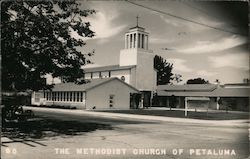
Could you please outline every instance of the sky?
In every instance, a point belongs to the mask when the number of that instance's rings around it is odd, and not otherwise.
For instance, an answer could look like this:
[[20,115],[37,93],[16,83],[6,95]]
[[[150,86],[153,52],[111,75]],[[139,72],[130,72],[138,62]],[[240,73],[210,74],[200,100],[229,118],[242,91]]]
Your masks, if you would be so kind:
[[[181,74],[184,83],[189,79],[201,77],[212,83],[217,79],[222,83],[238,83],[242,82],[244,78],[249,78],[249,62],[248,39],[248,4],[245,2],[210,2],[178,1],[162,1],[138,0],[133,2],[155,10],[152,10],[123,1],[82,1],[81,9],[94,9],[98,12],[82,20],[89,21],[91,25],[91,29],[95,32],[95,36],[91,39],[84,38],[86,45],[79,49],[84,53],[95,50],[95,55],[90,58],[94,66],[114,65],[119,63],[119,58],[120,50],[124,48],[124,36],[129,28],[136,26],[136,16],[139,15],[139,26],[144,27],[149,34],[149,48],[155,55],[159,55],[166,59],[168,62],[173,63],[173,73]],[[203,26],[183,20],[187,19],[210,26],[210,27]],[[161,13],[163,12],[183,18],[181,19]],[[212,28],[219,28],[225,31],[216,30]]]

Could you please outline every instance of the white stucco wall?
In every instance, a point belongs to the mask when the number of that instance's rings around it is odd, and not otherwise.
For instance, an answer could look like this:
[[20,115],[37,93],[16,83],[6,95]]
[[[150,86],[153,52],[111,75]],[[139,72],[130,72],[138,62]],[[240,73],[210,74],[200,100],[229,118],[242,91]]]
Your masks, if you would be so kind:
[[125,69],[127,70],[119,70],[111,71],[111,77],[116,77],[120,79],[121,79],[122,76],[126,77],[125,78],[125,82],[129,84],[130,84],[130,69]]
[[[86,109],[92,109],[95,105],[96,109],[104,110],[107,109],[130,109],[130,93],[136,93],[136,91],[125,84],[117,80],[113,80],[109,82],[97,87],[87,91],[86,96]],[[114,103],[112,108],[109,107],[109,97],[110,95],[114,95]]]
[[129,49],[126,49],[120,50],[120,56],[119,65],[121,66],[125,66],[136,65],[137,63],[137,49],[135,48],[131,49],[133,48]]
[[156,89],[156,72],[154,68],[154,54],[147,52],[140,51],[139,50],[138,55],[136,70],[136,88],[142,91],[152,91]]
[[37,91],[39,92],[33,92],[31,96],[31,104],[34,105],[45,105],[46,103],[46,99],[44,97],[44,93],[41,91]]
[[153,91],[157,88],[156,87],[157,74],[154,68],[154,55],[152,51],[138,48],[131,48],[129,49],[125,49],[120,51],[120,66],[123,66],[136,65],[136,66],[135,70],[131,70],[130,74],[130,80],[129,82],[125,81],[128,83],[132,85],[138,89],[142,91]]
[[134,87],[136,88],[136,67],[132,67],[134,68],[131,68],[130,73],[130,80],[129,84]]

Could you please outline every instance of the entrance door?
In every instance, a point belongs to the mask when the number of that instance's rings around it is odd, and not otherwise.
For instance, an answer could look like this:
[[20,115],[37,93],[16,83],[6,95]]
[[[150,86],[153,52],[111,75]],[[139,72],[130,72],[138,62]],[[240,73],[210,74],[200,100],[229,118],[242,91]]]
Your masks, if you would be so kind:
[[139,104],[141,96],[141,94],[135,93],[130,93],[130,109],[138,109],[139,108]]

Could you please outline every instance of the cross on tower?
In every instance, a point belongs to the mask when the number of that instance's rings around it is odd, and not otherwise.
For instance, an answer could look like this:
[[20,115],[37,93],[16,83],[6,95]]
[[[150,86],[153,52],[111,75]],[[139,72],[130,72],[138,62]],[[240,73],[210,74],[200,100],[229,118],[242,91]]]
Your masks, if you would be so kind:
[[137,28],[138,26],[139,16],[138,15],[136,16],[137,22]]

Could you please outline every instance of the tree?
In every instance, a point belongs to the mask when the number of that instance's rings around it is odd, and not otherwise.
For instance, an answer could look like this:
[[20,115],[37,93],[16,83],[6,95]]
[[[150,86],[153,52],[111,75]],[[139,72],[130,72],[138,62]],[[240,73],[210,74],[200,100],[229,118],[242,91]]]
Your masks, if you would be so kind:
[[164,85],[170,83],[171,80],[173,80],[173,74],[172,72],[173,64],[168,63],[168,62],[161,57],[162,56],[155,55],[154,60],[154,67],[157,71],[157,85]]
[[196,79],[191,79],[187,80],[187,84],[209,84],[209,81],[201,78],[194,78]]
[[22,91],[30,89],[33,90],[47,89],[48,87],[44,81],[44,76],[48,74],[52,75],[52,77],[61,77],[64,82],[80,82],[84,76],[84,71],[81,67],[87,63],[91,62],[86,58],[94,53],[93,52],[84,54],[76,48],[83,47],[86,43],[80,38],[76,38],[72,36],[72,31],[82,37],[86,37],[90,38],[94,36],[94,32],[89,28],[91,23],[83,21],[83,18],[95,13],[95,10],[82,10],[78,7],[81,5],[74,0],[63,0],[65,1],[56,0],[36,1],[14,0],[12,1],[3,1],[1,4],[1,40],[2,62],[2,86],[3,90],[11,90]]
[[182,75],[178,74],[174,74],[172,81],[174,81],[171,83],[175,82],[178,83],[182,81],[181,77],[182,79]]

